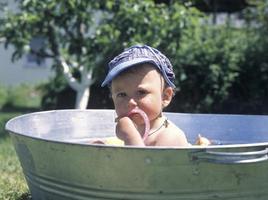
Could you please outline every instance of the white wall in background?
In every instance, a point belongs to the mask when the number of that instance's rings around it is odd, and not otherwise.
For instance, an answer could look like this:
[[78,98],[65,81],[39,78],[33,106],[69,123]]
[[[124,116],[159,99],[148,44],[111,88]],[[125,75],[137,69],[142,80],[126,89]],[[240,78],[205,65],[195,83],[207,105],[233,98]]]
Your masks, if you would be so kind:
[[31,61],[31,57],[27,57],[27,56],[24,57],[20,60],[14,63],[11,62],[11,58],[12,50],[11,46],[8,50],[4,49],[3,45],[0,45],[0,85],[16,85],[24,83],[31,84],[35,84],[46,81],[51,77],[53,76],[53,72],[51,69],[51,62],[46,61],[39,66],[35,63],[33,62],[29,62]]

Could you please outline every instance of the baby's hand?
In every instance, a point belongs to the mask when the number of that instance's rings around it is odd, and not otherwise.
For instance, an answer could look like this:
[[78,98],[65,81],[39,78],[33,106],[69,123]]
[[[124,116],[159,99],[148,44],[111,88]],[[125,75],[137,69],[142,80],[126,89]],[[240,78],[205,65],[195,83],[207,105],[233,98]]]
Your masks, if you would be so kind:
[[196,140],[196,145],[205,146],[211,145],[211,141],[208,139],[204,137],[199,134],[198,137],[197,142]]
[[105,141],[103,139],[97,138],[95,139],[91,139],[86,142],[89,144],[105,144]]
[[143,140],[134,123],[129,117],[124,117],[117,119],[118,122],[116,126],[116,133],[117,137],[125,142],[125,145],[135,145],[144,146],[144,144]]

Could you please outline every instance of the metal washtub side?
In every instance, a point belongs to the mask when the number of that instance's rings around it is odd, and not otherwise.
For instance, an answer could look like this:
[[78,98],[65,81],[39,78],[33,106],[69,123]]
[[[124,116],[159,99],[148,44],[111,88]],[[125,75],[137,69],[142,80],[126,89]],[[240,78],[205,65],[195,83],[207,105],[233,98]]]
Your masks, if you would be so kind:
[[206,147],[196,146],[184,147],[146,147],[99,145],[94,145],[86,143],[90,138],[114,136],[114,119],[115,115],[113,110],[58,110],[54,111],[38,112],[20,116],[12,119],[5,125],[10,134],[28,184],[33,200],[80,200],[93,199],[152,200],[198,199],[202,200],[223,199],[250,200],[254,199],[263,200],[268,199],[268,170],[268,116],[197,114],[166,113],[167,117],[177,125],[183,129],[192,143],[200,133],[212,140],[213,145]]

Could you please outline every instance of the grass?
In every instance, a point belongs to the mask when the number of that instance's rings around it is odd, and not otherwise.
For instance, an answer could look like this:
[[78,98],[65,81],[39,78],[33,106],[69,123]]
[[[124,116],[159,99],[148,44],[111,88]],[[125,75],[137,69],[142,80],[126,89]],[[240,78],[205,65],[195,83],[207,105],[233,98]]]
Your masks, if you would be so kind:
[[0,200],[29,200],[31,199],[28,187],[25,179],[17,156],[10,137],[5,129],[5,125],[8,120],[16,116],[26,113],[37,111],[40,109],[41,95],[39,91],[36,86],[22,84],[22,85],[11,87],[5,87],[0,85]]
[[24,177],[17,157],[13,146],[10,138],[8,134],[4,129],[5,124],[9,119],[23,113],[11,112],[6,113],[0,112],[0,175],[1,173],[0,180],[0,200],[31,200],[28,188]]

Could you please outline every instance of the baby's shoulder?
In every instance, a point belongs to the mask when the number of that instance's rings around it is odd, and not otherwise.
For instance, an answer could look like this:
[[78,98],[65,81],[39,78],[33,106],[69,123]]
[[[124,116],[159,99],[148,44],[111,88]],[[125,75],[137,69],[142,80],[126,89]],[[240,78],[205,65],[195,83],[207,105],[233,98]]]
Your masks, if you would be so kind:
[[185,135],[184,131],[180,128],[170,121],[168,121],[168,126],[166,132],[168,134],[181,135]]
[[188,145],[188,142],[186,137],[184,131],[171,122],[169,122],[169,123],[165,130],[159,134],[157,138],[157,142],[158,144],[167,145],[173,145],[177,146],[177,145],[181,146],[184,145]]

